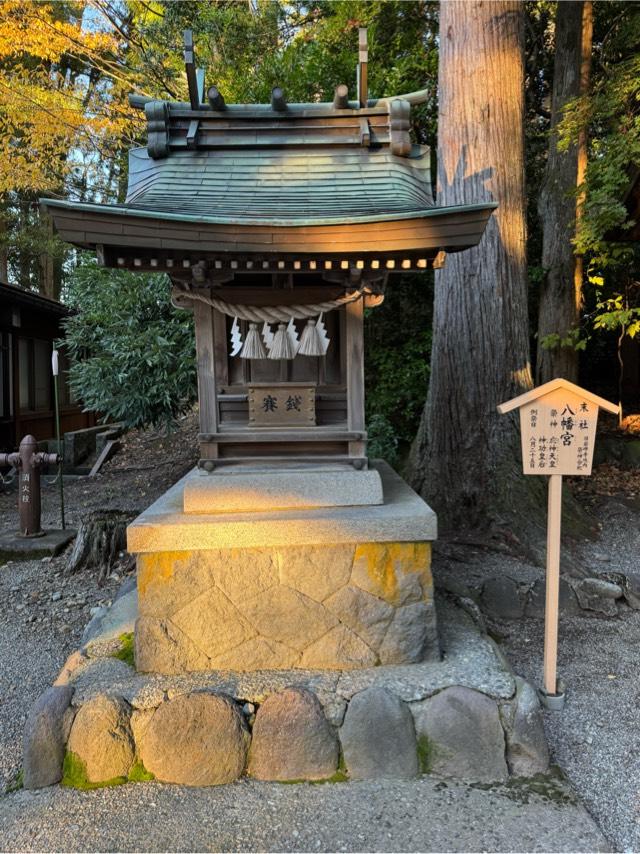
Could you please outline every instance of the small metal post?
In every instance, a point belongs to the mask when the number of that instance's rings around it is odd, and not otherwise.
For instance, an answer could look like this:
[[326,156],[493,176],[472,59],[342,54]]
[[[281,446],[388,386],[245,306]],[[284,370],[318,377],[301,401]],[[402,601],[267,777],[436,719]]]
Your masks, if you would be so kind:
[[60,497],[61,519],[61,529],[65,530],[64,488],[63,479],[63,467],[64,459],[63,450],[61,446],[60,414],[59,403],[59,373],[58,352],[56,348],[52,352],[52,371],[54,379],[54,396],[56,427],[56,435],[57,451],[59,455],[59,462],[58,473]]
[[37,451],[37,442],[34,436],[28,435],[21,440],[18,453],[6,454],[0,454],[0,465],[13,465],[18,471],[18,498],[19,520],[20,527],[19,536],[28,537],[36,537],[43,536],[45,532],[41,530],[41,506],[40,469],[42,465],[59,463],[59,454],[50,454]]

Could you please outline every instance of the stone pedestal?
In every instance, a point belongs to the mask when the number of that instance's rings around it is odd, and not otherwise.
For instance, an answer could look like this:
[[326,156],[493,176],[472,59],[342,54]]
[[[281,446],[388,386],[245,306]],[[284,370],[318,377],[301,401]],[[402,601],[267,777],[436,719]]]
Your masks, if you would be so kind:
[[287,466],[281,463],[277,469],[246,465],[221,467],[209,473],[201,469],[191,473],[184,481],[183,504],[186,513],[202,513],[211,514],[333,507],[376,505],[384,502],[381,475],[375,468],[359,471],[348,465],[325,465],[321,467],[308,464],[292,463]]
[[[242,670],[308,668],[341,670],[387,664],[408,664],[439,657],[430,563],[431,541],[436,537],[436,514],[382,461],[372,469],[383,485],[384,503],[343,507],[301,507],[294,504],[287,509],[197,513],[185,512],[185,493],[205,501],[212,480],[202,480],[196,472],[188,475],[132,523],[128,530],[128,549],[138,555],[139,616],[136,625],[136,661],[138,670],[170,674],[198,670]],[[308,504],[313,473],[308,472],[302,488]],[[259,474],[255,476],[252,500],[260,504]],[[242,497],[237,489],[234,498],[237,507]]]

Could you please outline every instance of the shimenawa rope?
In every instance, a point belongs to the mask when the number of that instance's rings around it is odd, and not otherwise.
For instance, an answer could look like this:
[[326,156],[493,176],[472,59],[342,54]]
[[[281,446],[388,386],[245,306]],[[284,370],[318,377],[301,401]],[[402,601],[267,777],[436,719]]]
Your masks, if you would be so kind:
[[333,310],[342,306],[356,301],[364,296],[364,291],[359,289],[336,299],[320,303],[303,305],[299,304],[271,306],[253,306],[241,304],[230,303],[215,297],[211,297],[193,290],[174,287],[172,295],[202,302],[228,316],[256,323],[286,323],[292,319],[308,319]]

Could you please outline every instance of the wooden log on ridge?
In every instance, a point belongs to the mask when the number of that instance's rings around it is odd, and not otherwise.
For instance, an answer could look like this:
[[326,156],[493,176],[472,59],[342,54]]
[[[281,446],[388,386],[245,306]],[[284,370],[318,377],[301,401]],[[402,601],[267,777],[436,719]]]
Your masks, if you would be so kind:
[[334,95],[333,105],[335,109],[345,109],[349,107],[348,96],[348,86],[345,84],[340,84],[335,88]]
[[287,105],[285,96],[282,88],[277,86],[272,89],[271,98],[271,105],[273,110],[280,111],[284,111]]
[[212,109],[217,110],[224,110],[226,105],[224,99],[217,86],[213,85],[208,88],[207,96],[209,103]]

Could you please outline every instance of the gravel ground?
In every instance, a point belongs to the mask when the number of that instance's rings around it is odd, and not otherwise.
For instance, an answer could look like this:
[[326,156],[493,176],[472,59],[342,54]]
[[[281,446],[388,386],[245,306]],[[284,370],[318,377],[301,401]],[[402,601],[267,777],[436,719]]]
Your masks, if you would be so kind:
[[[621,618],[566,618],[561,621],[560,630],[558,672],[567,685],[567,700],[563,712],[545,712],[545,727],[553,758],[564,770],[587,807],[617,851],[640,851],[640,687],[638,681],[638,650],[640,646],[640,612],[627,611]],[[515,670],[537,685],[541,682],[543,635],[543,621],[523,620],[501,645]]]
[[[542,795],[527,787],[475,787],[425,778],[410,782],[384,781],[330,785],[279,785],[245,781],[212,789],[193,789],[155,784],[131,785],[82,793],[57,786],[36,792],[21,791],[0,795],[0,851],[181,851],[185,850],[346,851],[610,851],[608,842],[570,790],[544,784]],[[121,582],[113,578],[101,589],[85,575],[73,577],[61,585],[62,557],[55,560],[14,563],[0,567],[0,654],[4,663],[0,678],[0,771],[5,784],[15,779],[20,764],[21,738],[28,705],[53,681],[66,657],[77,645],[92,604],[107,604]],[[50,597],[62,589],[62,598],[53,602]]]
[[[56,787],[36,793],[21,791],[0,796],[0,850],[422,850],[426,851],[507,850],[605,850],[607,844],[582,806],[498,786],[488,790],[425,778],[414,782],[351,783],[331,786],[282,786],[246,781],[212,790],[189,790],[152,784],[81,793]],[[636,676],[640,638],[640,613],[625,608],[618,619],[574,618],[561,621],[559,670],[570,690],[564,712],[546,715],[547,732],[554,756],[616,850],[640,851],[640,732],[637,709],[640,697]],[[122,580],[118,567],[102,588],[87,572],[67,579],[62,576],[65,557],[5,565],[0,568],[0,779],[6,786],[19,770],[23,724],[30,704],[55,678],[68,654],[75,650],[93,606],[109,604]],[[142,435],[94,481],[76,480],[67,489],[68,518],[76,525],[83,511],[106,506],[130,509],[143,509],[191,466],[193,453],[192,442],[176,443],[184,450],[164,465],[154,466],[153,459],[166,458],[167,440]],[[638,495],[627,488],[625,497],[597,499],[597,512],[604,526],[599,542],[580,544],[577,554],[595,572],[637,569],[640,544]],[[542,654],[542,621],[525,620],[496,627],[515,671],[539,685]],[[481,563],[484,573],[493,559],[501,569],[532,571],[518,561],[484,552],[469,553],[468,562],[455,561],[462,575]],[[15,511],[15,493],[0,490],[0,530],[12,527]],[[55,496],[46,489],[44,523],[56,524]]]
[[57,787],[39,792],[20,792],[0,798],[0,845],[3,850],[42,851],[464,851],[605,851],[611,849],[583,807],[557,789],[552,801],[526,789],[501,786],[484,789],[423,778],[415,782],[385,781],[323,785],[298,784],[294,785],[270,784],[244,780],[231,785],[205,789],[191,789],[157,784],[131,785],[83,793]]
[[[621,605],[619,618],[591,617],[563,618],[560,623],[558,673],[567,685],[567,700],[564,712],[545,714],[545,727],[555,761],[562,767],[604,832],[618,851],[640,851],[640,684],[637,679],[640,655],[640,613]],[[582,545],[582,557],[586,564],[600,571],[637,571],[640,567],[640,533],[639,514],[635,500],[610,499],[600,503],[598,512],[603,528],[599,543]],[[501,644],[515,670],[537,685],[541,684],[543,637],[543,621],[524,620],[505,629],[507,636]]]
[[57,676],[68,655],[78,647],[83,630],[90,617],[91,606],[109,605],[122,579],[116,572],[102,588],[86,573],[63,579],[62,574],[65,559],[61,557],[51,560],[7,563],[0,567],[0,659],[3,664],[0,670],[0,787],[2,791],[15,777],[21,765],[22,734],[28,709],[38,696]]

